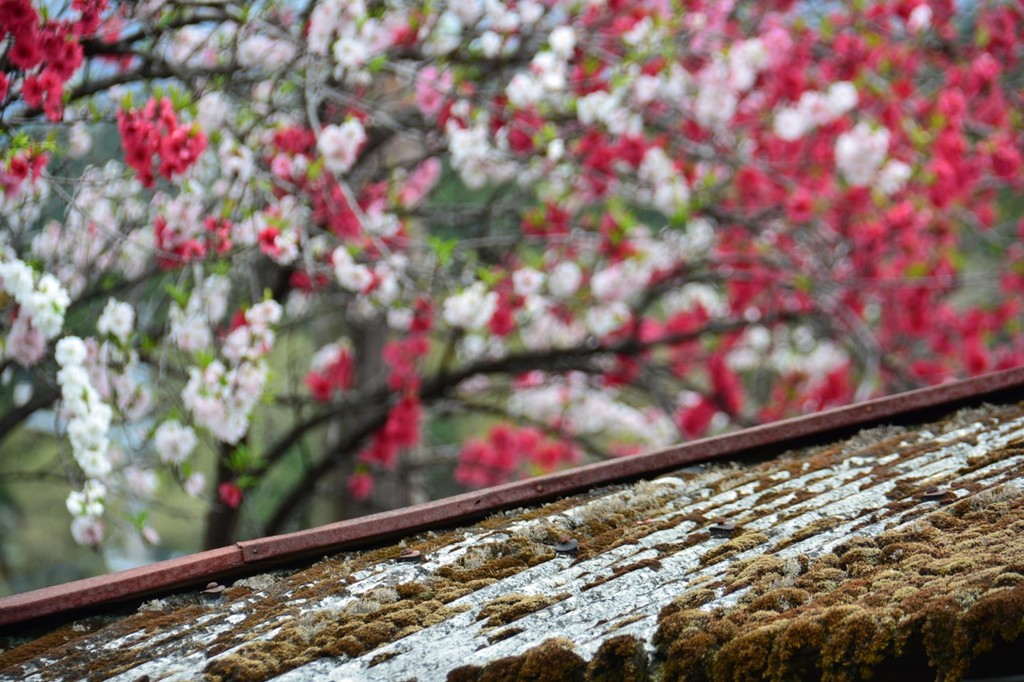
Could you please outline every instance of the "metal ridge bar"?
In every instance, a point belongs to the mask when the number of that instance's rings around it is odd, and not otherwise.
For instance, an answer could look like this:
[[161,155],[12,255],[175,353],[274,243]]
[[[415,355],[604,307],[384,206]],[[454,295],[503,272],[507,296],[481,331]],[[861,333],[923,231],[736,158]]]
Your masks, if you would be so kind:
[[961,403],[975,404],[992,395],[1009,391],[1024,394],[1024,366],[761,425],[644,454],[596,463],[564,471],[466,493],[439,500],[287,534],[240,542],[234,545],[101,576],[66,583],[0,599],[0,627],[182,588],[228,574],[251,573],[316,554],[363,547],[431,528],[436,528],[518,506],[526,506],[600,486],[660,475],[693,463],[756,453],[758,449],[770,450],[789,442],[810,437],[821,438],[846,430],[880,424],[925,410],[954,407]]
[[204,580],[209,576],[236,570],[244,566],[240,551],[235,545],[158,562],[144,566],[39,589],[0,599],[0,628],[35,619],[111,603],[177,588]]

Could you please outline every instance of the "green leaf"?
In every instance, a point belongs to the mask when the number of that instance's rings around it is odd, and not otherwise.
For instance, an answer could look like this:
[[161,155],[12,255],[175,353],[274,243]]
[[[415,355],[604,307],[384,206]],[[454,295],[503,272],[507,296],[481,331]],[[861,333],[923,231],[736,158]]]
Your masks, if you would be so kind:
[[235,483],[240,489],[245,490],[254,487],[259,481],[258,477],[250,475],[243,475],[235,478]]
[[310,181],[315,181],[323,174],[324,162],[323,158],[318,158],[311,164],[309,166],[307,170],[307,179]]
[[925,277],[928,273],[928,267],[926,263],[920,262],[909,265],[906,269],[906,275],[910,278],[918,278]]
[[440,265],[443,267],[451,263],[453,257],[454,251],[458,244],[458,240],[454,239],[446,239],[432,234],[428,239],[428,245],[436,256]]
[[991,35],[987,27],[981,25],[978,29],[975,38],[975,43],[977,47],[983,49],[987,47],[991,41]]
[[677,208],[669,220],[672,227],[685,227],[689,221],[691,212],[689,202],[688,202]]
[[176,286],[172,283],[167,283],[164,287],[165,292],[181,307],[185,308],[187,305],[191,294],[182,288]]
[[246,444],[242,444],[235,447],[230,453],[227,464],[232,471],[239,472],[244,472],[254,460],[251,449]]
[[617,198],[608,201],[608,209],[618,226],[621,237],[626,237],[640,222],[631,208],[624,202]]
[[194,354],[198,365],[202,369],[206,369],[212,363],[215,358],[214,354],[211,351],[204,350],[198,351]]
[[493,286],[501,281],[502,277],[501,275],[481,266],[476,272],[477,278],[482,282],[489,287]]
[[149,510],[141,510],[138,514],[128,517],[129,522],[140,531],[146,526],[150,514]]
[[819,32],[823,42],[830,42],[834,36],[835,28],[828,16],[823,16],[820,21]]

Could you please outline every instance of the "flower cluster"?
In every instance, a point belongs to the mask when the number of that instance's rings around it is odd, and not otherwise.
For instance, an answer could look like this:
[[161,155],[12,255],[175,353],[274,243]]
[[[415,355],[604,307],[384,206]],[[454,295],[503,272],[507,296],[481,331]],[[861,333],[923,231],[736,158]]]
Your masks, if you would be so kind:
[[55,275],[73,297],[81,293],[92,278],[102,273],[111,273],[129,278],[138,277],[149,264],[152,228],[132,225],[144,214],[145,207],[139,182],[124,171],[124,165],[111,160],[102,167],[89,167],[84,171],[78,190],[69,206],[64,222],[48,221],[32,240],[32,254],[44,264],[47,271]]
[[23,152],[11,156],[0,170],[0,190],[5,197],[16,196],[21,192],[23,187],[38,182],[49,160],[48,154],[27,154]]
[[[275,333],[339,340],[315,353],[285,430],[276,414],[260,437],[236,448],[209,488],[222,514],[238,507],[253,478],[292,460],[290,448],[363,393],[380,401],[331,424],[351,450],[319,460],[326,466],[350,457],[349,493],[365,498],[380,470],[415,479],[398,461],[479,423],[447,410],[466,396],[514,421],[463,447],[457,477],[468,485],[484,485],[585,457],[613,456],[924,383],[1023,363],[1019,207],[1005,198],[1021,193],[1024,129],[1017,111],[1024,9],[1007,0],[970,4],[893,0],[830,4],[826,14],[809,21],[806,3],[701,3],[453,0],[445,3],[317,0],[303,13],[276,2],[233,14],[171,1],[106,10],[105,0],[75,0],[59,10],[23,0],[0,0],[0,108],[9,124],[31,119],[0,159],[0,214],[11,251],[0,262],[5,356],[31,368],[0,389],[25,406],[27,386],[43,386],[48,329],[58,335],[68,304],[46,271],[84,308],[70,323],[86,338],[88,382],[127,427],[145,416],[152,443],[138,450],[200,491],[189,459],[199,437],[239,445],[258,414],[258,397],[296,381],[269,381]],[[88,163],[104,153],[97,133],[117,121],[126,159],[97,168]],[[148,394],[145,377],[159,372],[161,390],[176,393],[174,362],[183,363],[182,414]],[[152,489],[152,474],[129,447],[116,467],[139,491]],[[284,519],[301,494],[291,489],[271,518]],[[66,127],[44,140],[45,117],[59,116]],[[92,76],[71,88],[64,87],[85,62]],[[385,366],[386,378],[360,375],[362,364]],[[112,476],[104,481],[107,497],[125,492]],[[265,469],[246,465],[269,451]],[[293,325],[276,328],[283,307]],[[526,423],[566,439],[550,440]]]
[[394,43],[403,41],[410,28],[402,10],[398,8],[381,18],[368,15],[365,1],[345,2],[341,0],[329,0],[317,3],[310,16],[309,31],[309,49],[315,54],[323,56],[332,55],[335,66],[334,76],[353,84],[366,85],[372,77],[368,67],[372,59],[380,54]]
[[430,347],[422,327],[417,328],[414,323],[412,331],[407,338],[390,342],[384,347],[382,355],[390,370],[388,378],[389,387],[401,395],[396,404],[390,408],[384,426],[375,433],[369,447],[358,456],[364,462],[388,469],[394,469],[400,450],[417,445],[419,441],[422,416],[422,405],[417,392],[420,385],[420,378],[417,369],[417,362],[425,356]]
[[133,331],[135,315],[134,310],[130,304],[110,298],[107,303],[97,323],[97,331],[101,334],[112,337],[122,345],[126,344],[130,335]]
[[363,124],[358,118],[352,117],[340,125],[327,125],[320,132],[317,142],[317,147],[324,160],[326,168],[330,171],[337,174],[343,174],[349,171],[355,162],[361,147],[365,144],[367,137]]
[[213,331],[211,327],[221,322],[227,311],[227,306],[231,283],[228,277],[217,275],[209,275],[193,290],[183,310],[176,302],[171,304],[169,311],[169,341],[173,343],[180,349],[187,352],[197,352],[209,348],[213,342]]
[[231,444],[237,444],[248,430],[250,413],[266,388],[267,368],[264,358],[273,346],[275,335],[272,327],[280,321],[282,312],[280,305],[271,300],[258,303],[246,311],[237,325],[225,338],[221,350],[224,361],[215,358],[204,367],[189,368],[189,379],[182,393],[182,399],[197,424],[203,427],[219,440]]
[[826,92],[808,91],[802,93],[796,105],[788,107],[782,107],[777,110],[774,125],[775,133],[783,140],[791,141],[799,139],[817,127],[826,125],[839,119],[857,106],[858,98],[856,87],[851,82],[844,81],[831,84]]
[[615,443],[622,445],[639,443],[649,447],[669,445],[674,435],[670,419],[658,410],[640,410],[625,403],[618,399],[619,389],[613,385],[596,385],[581,373],[574,372],[562,377],[548,376],[539,372],[530,372],[520,377],[508,402],[508,410],[510,414],[558,429],[568,437],[601,435]]
[[[64,86],[80,68],[84,59],[84,51],[79,39],[96,33],[108,0],[79,0],[73,4],[79,15],[72,21],[42,19],[30,0],[4,0],[0,5],[0,41],[11,35],[11,43],[6,55],[9,65],[25,74],[21,88],[21,96],[30,107],[43,109],[48,120],[56,122],[62,119],[64,108]],[[0,71],[0,100],[5,99],[9,84],[5,74]]]
[[78,544],[97,545],[103,540],[105,526],[101,518],[105,510],[104,501],[107,489],[102,481],[110,475],[113,465],[108,453],[109,443],[107,436],[113,415],[111,408],[104,402],[90,381],[85,365],[88,353],[84,342],[79,337],[69,336],[61,339],[56,345],[56,359],[61,368],[57,375],[61,390],[64,411],[68,416],[67,431],[72,447],[74,457],[87,479],[82,491],[73,491],[66,500],[67,509],[75,517],[71,528],[73,537]]
[[485,284],[478,282],[458,293],[450,296],[444,302],[442,315],[446,323],[452,327],[470,331],[475,331],[483,328],[491,319],[497,307],[498,295],[494,292],[487,292]]
[[504,424],[492,427],[486,439],[470,439],[462,447],[455,473],[455,480],[468,487],[485,487],[506,481],[525,464],[530,464],[533,474],[549,472],[561,466],[578,462],[579,450],[569,442],[546,439],[541,431],[532,427],[518,428]]
[[45,354],[46,342],[58,335],[63,327],[65,314],[70,303],[70,297],[57,278],[48,273],[37,278],[32,268],[19,259],[5,252],[0,243],[0,289],[14,299],[18,307],[3,350],[6,355],[25,367],[38,363]]
[[175,465],[182,465],[188,458],[197,445],[197,436],[191,427],[181,424],[177,419],[170,419],[161,423],[154,433],[153,443],[160,461],[166,464]]
[[890,134],[887,129],[872,130],[867,124],[862,122],[852,130],[839,136],[836,141],[835,150],[836,164],[840,172],[852,186],[864,186],[870,184],[881,166],[888,150]]
[[206,135],[195,126],[185,126],[180,123],[169,98],[151,99],[140,109],[118,111],[118,127],[125,152],[125,162],[134,168],[143,187],[152,187],[155,182],[153,166],[155,157],[159,156],[160,161],[157,171],[161,176],[169,180],[184,173],[195,163],[206,147]]
[[348,342],[339,342],[326,345],[314,354],[305,381],[307,387],[314,398],[319,401],[329,401],[335,393],[349,389],[352,385],[353,371],[353,358]]
[[97,546],[102,542],[105,534],[105,524],[102,518],[105,510],[105,498],[107,494],[107,488],[101,482],[95,479],[88,479],[81,491],[73,490],[66,499],[66,508],[73,518],[71,526],[72,536],[76,543],[87,546]]
[[113,415],[111,408],[102,401],[99,393],[90,381],[84,365],[88,354],[85,343],[79,337],[69,336],[61,339],[56,346],[56,360],[61,369],[57,375],[63,401],[63,408],[69,416],[67,431],[72,447],[75,459],[87,477],[101,479],[111,472],[112,464],[108,456],[109,443],[107,435]]

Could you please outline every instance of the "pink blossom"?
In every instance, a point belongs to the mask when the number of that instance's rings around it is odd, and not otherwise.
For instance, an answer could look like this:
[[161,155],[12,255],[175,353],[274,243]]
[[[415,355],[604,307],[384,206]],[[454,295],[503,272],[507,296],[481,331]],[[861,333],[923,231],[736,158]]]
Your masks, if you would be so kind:
[[186,479],[183,486],[185,491],[190,497],[197,498],[201,496],[204,493],[206,485],[206,480],[205,475],[200,472],[194,472]]
[[354,164],[360,149],[367,139],[366,133],[362,123],[358,118],[350,118],[340,126],[331,124],[324,127],[318,138],[317,147],[323,157],[327,169],[335,173],[342,174],[348,172]]
[[13,359],[24,367],[31,367],[40,361],[46,353],[46,341],[42,333],[31,324],[27,315],[19,315],[15,320],[8,335],[6,352]]
[[77,544],[87,546],[97,546],[103,541],[105,533],[105,524],[101,519],[90,516],[78,516],[72,520],[71,527],[71,533],[73,538]]
[[437,183],[441,174],[441,162],[435,157],[431,157],[417,166],[409,175],[399,192],[398,201],[401,205],[407,208],[412,208],[418,205],[423,198],[427,196]]

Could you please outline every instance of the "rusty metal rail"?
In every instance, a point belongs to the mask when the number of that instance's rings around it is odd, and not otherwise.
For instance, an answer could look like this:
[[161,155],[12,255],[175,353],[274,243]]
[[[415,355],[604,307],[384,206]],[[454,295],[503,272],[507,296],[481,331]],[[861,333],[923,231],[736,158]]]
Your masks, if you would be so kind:
[[799,445],[836,439],[856,430],[881,424],[909,423],[960,407],[988,401],[1024,401],[1024,366],[795,418],[770,423],[645,454],[608,461],[450,497],[441,500],[292,533],[241,542],[225,547],[124,571],[53,586],[0,599],[0,628],[6,630],[40,619],[61,619],[89,609],[166,593],[212,580],[261,572],[275,566],[296,562],[311,556],[371,546],[428,529],[448,527],[512,507],[531,505],[601,486],[653,477],[696,463],[725,458],[766,457]]

